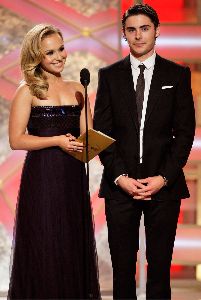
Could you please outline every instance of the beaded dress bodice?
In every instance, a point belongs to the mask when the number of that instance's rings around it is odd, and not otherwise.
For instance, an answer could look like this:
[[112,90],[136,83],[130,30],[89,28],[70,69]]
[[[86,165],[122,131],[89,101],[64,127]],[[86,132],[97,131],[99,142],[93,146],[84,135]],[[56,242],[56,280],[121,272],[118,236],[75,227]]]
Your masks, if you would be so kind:
[[27,127],[29,134],[40,136],[49,136],[70,133],[76,136],[79,136],[80,130],[80,115],[81,109],[79,105],[63,105],[61,106],[33,106],[31,110],[30,118]]

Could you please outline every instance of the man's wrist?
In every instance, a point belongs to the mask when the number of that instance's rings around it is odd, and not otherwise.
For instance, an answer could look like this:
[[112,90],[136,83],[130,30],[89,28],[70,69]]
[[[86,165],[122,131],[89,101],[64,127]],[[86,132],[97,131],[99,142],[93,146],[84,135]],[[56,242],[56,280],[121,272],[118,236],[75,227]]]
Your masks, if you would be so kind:
[[123,177],[128,177],[128,174],[122,174],[118,176],[114,181],[115,185],[118,185],[118,181],[120,177],[125,176]]
[[167,177],[163,176],[165,175],[159,174],[161,175],[158,175],[162,177],[164,181],[164,186],[163,184],[164,187],[168,185],[168,181]]

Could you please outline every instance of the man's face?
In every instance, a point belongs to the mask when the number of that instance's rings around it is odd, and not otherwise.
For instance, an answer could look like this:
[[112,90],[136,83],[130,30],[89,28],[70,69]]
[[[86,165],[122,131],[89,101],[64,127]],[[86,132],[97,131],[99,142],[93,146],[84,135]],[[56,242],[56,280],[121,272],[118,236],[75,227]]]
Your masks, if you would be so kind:
[[155,28],[150,18],[145,15],[139,14],[140,15],[136,15],[128,17],[125,23],[125,30],[124,34],[126,39],[127,39],[130,50],[132,55],[141,61],[143,61],[152,55],[154,51],[155,41],[156,37],[158,37],[160,32],[159,27]]

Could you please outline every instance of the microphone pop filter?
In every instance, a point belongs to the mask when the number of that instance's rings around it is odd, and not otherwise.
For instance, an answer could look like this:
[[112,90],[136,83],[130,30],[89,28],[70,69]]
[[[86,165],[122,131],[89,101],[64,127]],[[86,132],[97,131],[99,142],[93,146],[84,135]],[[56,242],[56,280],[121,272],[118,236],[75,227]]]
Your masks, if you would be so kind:
[[80,71],[80,81],[83,86],[88,86],[90,82],[90,73],[88,69],[84,68]]

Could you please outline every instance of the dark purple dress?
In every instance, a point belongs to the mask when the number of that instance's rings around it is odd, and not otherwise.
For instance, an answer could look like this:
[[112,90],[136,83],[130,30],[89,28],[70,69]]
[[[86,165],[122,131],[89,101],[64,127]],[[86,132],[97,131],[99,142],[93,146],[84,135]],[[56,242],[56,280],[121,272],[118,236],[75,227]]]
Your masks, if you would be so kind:
[[[14,232],[13,249],[13,257],[8,299],[100,299],[100,292],[98,280],[97,260],[90,201],[87,199],[85,165],[57,147],[51,147],[40,150],[28,151],[23,169],[19,194]],[[28,128],[29,134],[37,136],[53,136],[69,133],[79,137],[80,129],[79,125],[80,113],[80,106],[52,106],[32,107]]]

